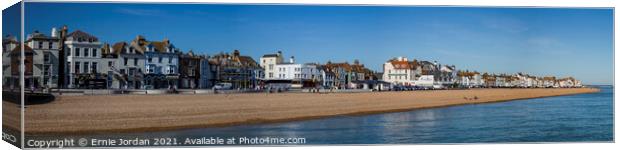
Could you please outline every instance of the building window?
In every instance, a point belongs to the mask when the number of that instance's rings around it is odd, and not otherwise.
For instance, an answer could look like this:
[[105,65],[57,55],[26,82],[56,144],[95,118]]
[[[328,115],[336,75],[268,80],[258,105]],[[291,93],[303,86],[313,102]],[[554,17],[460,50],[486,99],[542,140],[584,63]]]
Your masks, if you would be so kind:
[[163,58],[161,57],[160,56],[158,62],[161,63],[162,63]]
[[86,57],[90,56],[89,53],[90,49],[89,51],[89,48],[84,48],[84,54],[82,54]]
[[45,63],[49,64],[51,60],[50,59],[50,53],[44,53],[44,63]]
[[173,59],[171,56],[168,60],[168,63],[171,64]]
[[43,75],[46,76],[52,75],[50,73],[50,67],[51,69],[50,65],[44,65]]
[[113,62],[111,61],[108,62],[108,67],[113,67]]
[[88,71],[89,67],[89,62],[83,62],[83,67],[82,65],[83,69],[82,72],[85,73],[89,73],[89,69]]
[[92,50],[92,57],[97,57],[97,50],[98,49],[94,48]]
[[80,57],[80,48],[75,48],[75,55],[76,57]]
[[73,73],[77,73],[75,74],[80,73],[80,62],[75,62],[74,66],[75,64],[74,70],[75,68],[75,72]]
[[49,42],[48,47],[48,49],[53,49],[53,42]]
[[93,73],[97,73],[98,69],[97,71],[98,67],[98,63],[96,62],[92,62],[91,65],[91,72]]
[[148,60],[149,63],[152,63],[152,57],[149,57]]
[[38,48],[41,49],[42,49],[43,45],[43,42],[38,42]]
[[148,74],[149,73],[154,73],[154,67],[151,63],[150,65],[148,65],[146,70]]
[[273,73],[269,73],[269,78],[273,78]]
[[128,65],[128,58],[124,58],[124,63],[123,61],[125,67],[126,66]]
[[138,58],[134,58],[134,66],[138,66]]

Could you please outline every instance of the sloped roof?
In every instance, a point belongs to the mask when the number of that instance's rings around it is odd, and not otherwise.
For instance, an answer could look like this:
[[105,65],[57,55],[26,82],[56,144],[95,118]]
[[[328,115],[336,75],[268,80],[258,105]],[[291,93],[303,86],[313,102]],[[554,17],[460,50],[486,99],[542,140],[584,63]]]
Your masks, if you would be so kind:
[[[235,55],[236,54],[230,55],[226,53],[221,53],[219,54],[212,56],[214,57],[209,58],[209,64],[222,65],[224,66],[231,65],[235,66],[238,65],[246,67],[259,67],[258,63],[251,57],[247,56]],[[235,50],[234,53],[239,54],[239,50]]]
[[77,31],[72,32],[67,35],[67,37],[78,38],[89,39],[93,39],[93,41],[98,41],[98,38],[88,33],[84,32],[80,30],[75,30]]
[[242,64],[254,67],[258,66],[258,65],[254,59],[248,56],[239,56],[239,58],[238,58],[240,63],[242,63]]
[[331,69],[338,68],[342,68],[346,71],[352,71],[352,69],[351,65],[345,62],[343,63],[328,63],[324,65],[324,67],[331,70]]
[[150,40],[149,45],[153,46],[154,50],[161,53],[165,53],[167,49],[170,45],[170,44],[164,41],[151,41]]
[[[10,53],[10,55],[22,55],[20,54],[21,50],[21,44],[17,45]],[[33,49],[26,45],[25,46],[24,48],[25,54],[30,54],[34,53]]]

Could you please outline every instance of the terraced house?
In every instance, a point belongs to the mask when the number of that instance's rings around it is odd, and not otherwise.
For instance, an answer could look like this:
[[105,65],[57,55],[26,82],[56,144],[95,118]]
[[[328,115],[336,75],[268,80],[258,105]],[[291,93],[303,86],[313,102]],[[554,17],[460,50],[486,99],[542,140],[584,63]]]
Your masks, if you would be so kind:
[[159,89],[163,88],[172,89],[176,89],[179,78],[178,66],[179,62],[179,56],[180,51],[166,38],[161,41],[147,41],[143,36],[137,36],[132,42],[131,47],[139,51],[143,52],[146,60],[144,66],[144,73],[145,89]]
[[140,44],[132,42],[132,43],[121,42],[113,44],[111,52],[117,56],[118,60],[116,65],[112,64],[110,69],[116,76],[120,76],[119,81],[118,87],[121,89],[141,89],[144,84],[144,73],[143,69],[145,65],[145,58],[144,51],[138,48]]
[[[335,88],[341,89],[354,88],[358,88],[359,83],[369,80],[375,80],[377,79],[374,75],[371,70],[367,68],[357,60],[356,59],[352,65],[347,62],[339,63],[333,63],[330,61],[320,67],[328,74],[333,74],[334,78],[333,79],[333,84]],[[360,80],[362,82],[356,82]]]
[[340,89],[346,89],[348,84],[351,82],[351,69],[349,64],[345,62],[346,63],[333,63],[329,61],[321,67],[322,69],[323,67],[324,71],[334,75],[333,82],[333,87],[331,88]]
[[96,85],[100,86],[105,84],[105,77],[103,77],[101,72],[99,72],[100,59],[101,55],[100,52],[102,45],[98,38],[88,33],[78,30],[75,31],[70,33],[66,37],[64,44],[65,45],[64,56],[66,56],[66,61],[65,68],[69,68],[65,70],[65,71],[68,76],[68,84],[67,84],[69,88],[95,88],[91,85]]
[[232,54],[225,53],[221,53],[209,58],[209,63],[212,67],[211,69],[215,72],[213,83],[231,83],[233,88],[238,89],[252,89],[260,87],[261,81],[264,77],[263,69],[252,57],[248,56],[242,56],[239,50],[234,50]]
[[58,62],[59,54],[59,39],[56,34],[52,31],[52,36],[47,36],[36,31],[29,35],[27,41],[26,39],[26,44],[33,49],[33,72],[34,86],[38,88],[46,87],[49,88],[54,88],[58,86],[57,82],[58,78],[58,68],[59,60]]
[[[209,85],[201,85],[200,78],[208,78],[208,76],[202,76],[203,72],[209,75],[209,71],[201,71],[203,63],[200,63],[207,58],[205,56],[197,55],[191,50],[187,53],[179,55],[179,68],[180,78],[178,86],[179,88],[190,89],[203,88],[207,88]],[[209,67],[208,63],[206,67]],[[204,84],[206,83],[201,83]]]
[[[19,67],[20,63],[20,58],[22,58],[21,51],[22,53],[21,45],[17,45],[10,53],[10,69],[11,75],[9,80],[11,85],[8,87],[11,89],[19,89],[20,84],[20,71]],[[24,86],[25,90],[30,90],[36,88],[35,85],[35,81],[33,77],[33,59],[34,51],[30,47],[26,45],[24,48],[23,52],[25,57],[23,61],[24,67]]]

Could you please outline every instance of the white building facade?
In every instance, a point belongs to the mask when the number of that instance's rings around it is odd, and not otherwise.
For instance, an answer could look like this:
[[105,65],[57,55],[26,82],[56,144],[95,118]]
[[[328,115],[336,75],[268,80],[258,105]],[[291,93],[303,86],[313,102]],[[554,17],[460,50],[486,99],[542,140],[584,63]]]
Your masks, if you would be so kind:
[[276,79],[278,78],[276,74],[276,65],[283,63],[283,58],[282,53],[283,52],[279,51],[275,54],[267,54],[261,57],[259,61],[260,66],[264,69],[264,79],[268,80],[272,79]]
[[392,59],[384,63],[383,67],[384,71],[383,76],[383,81],[388,82],[395,85],[415,85],[417,78],[421,76],[421,72],[420,66],[413,62],[408,60],[406,57],[397,57],[399,58]]
[[[52,33],[52,38],[36,31],[29,35],[27,40],[26,45],[32,48],[34,53],[33,56],[33,76],[35,87],[41,87],[54,88],[58,87],[58,80],[59,50],[60,52],[59,43],[60,41],[58,37],[54,36],[57,34]],[[55,32],[54,28],[52,32]]]
[[65,71],[68,76],[68,88],[80,88],[80,84],[86,84],[80,79],[87,78],[92,78],[92,75],[96,74],[101,73],[99,70],[102,63],[100,58],[101,56],[100,52],[102,47],[102,43],[98,39],[98,38],[80,30],[77,30],[67,35],[65,42],[65,53],[67,64],[64,64],[66,69]]

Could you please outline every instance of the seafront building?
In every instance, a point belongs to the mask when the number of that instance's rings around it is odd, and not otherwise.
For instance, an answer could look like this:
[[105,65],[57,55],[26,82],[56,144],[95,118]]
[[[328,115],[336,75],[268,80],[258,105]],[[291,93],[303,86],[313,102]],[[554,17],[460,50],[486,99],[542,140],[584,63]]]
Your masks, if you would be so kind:
[[14,88],[17,84],[15,78],[13,77],[11,68],[12,64],[11,52],[17,48],[19,43],[16,37],[15,36],[7,35],[2,40],[2,74],[3,88],[6,89],[10,89]]
[[145,68],[145,58],[144,51],[135,47],[138,47],[137,43],[117,42],[112,47],[112,53],[118,57],[117,65],[113,65],[109,68],[114,72],[116,78],[120,80],[120,82],[118,85],[118,89],[141,89],[144,84],[144,73],[143,68]]
[[352,65],[347,62],[337,63],[333,63],[329,61],[321,67],[327,72],[333,73],[334,76],[333,81],[334,85],[333,88],[340,89],[353,89],[364,88],[359,85],[366,84],[372,84],[366,81],[376,80],[378,78],[374,76],[374,73],[367,68],[357,60],[356,59]]
[[63,64],[67,70],[64,71],[68,74],[68,84],[67,84],[69,88],[94,88],[90,85],[102,85],[101,81],[104,79],[99,71],[99,65],[103,62],[100,62],[100,49],[102,48],[102,44],[97,37],[85,32],[79,30],[69,33],[64,41],[65,49],[64,53],[65,53],[67,63]]
[[179,75],[178,68],[179,58],[178,53],[180,52],[168,39],[164,39],[161,41],[148,41],[142,36],[138,35],[131,43],[131,47],[139,51],[143,52],[145,59],[146,59],[143,70],[144,74],[144,89],[158,89],[162,88],[173,89],[177,89],[177,85],[179,81]]
[[265,83],[269,85],[273,83],[279,85],[284,84],[288,84],[292,88],[319,88],[317,87],[330,88],[335,86],[334,81],[336,78],[334,72],[329,70],[323,65],[315,63],[299,63],[295,62],[294,56],[291,56],[288,61],[284,61],[282,52],[278,51],[277,53],[273,54],[267,54],[262,56],[260,60],[261,65],[265,70]]
[[32,74],[33,86],[36,88],[56,88],[58,85],[58,70],[59,60],[58,62],[59,54],[59,40],[55,33],[52,32],[52,36],[47,36],[42,33],[36,31],[28,36],[25,43],[27,46],[33,49],[33,76]]
[[179,83],[178,87],[182,89],[196,89],[200,87],[201,67],[201,60],[206,59],[202,56],[199,56],[195,54],[191,49],[188,53],[180,54],[179,55]]
[[387,61],[383,66],[383,80],[391,83],[395,85],[406,86],[414,86],[431,87],[436,86],[451,87],[458,82],[457,71],[455,66],[446,65],[442,65],[436,62],[424,61],[420,61],[416,60],[410,61],[405,57],[397,57]]
[[389,60],[383,64],[383,78],[382,76],[383,81],[389,82],[395,85],[402,85],[406,86],[415,85],[416,79],[422,76],[422,68],[417,60],[410,61],[405,57],[398,57]]
[[[10,60],[10,82],[9,89],[19,89],[20,83],[20,71],[19,67],[22,56],[22,45],[18,44],[9,54]],[[23,49],[23,54],[25,57],[23,61],[24,67],[23,76],[24,74],[24,86],[25,90],[29,90],[35,89],[34,85],[35,85],[33,78],[33,57],[34,53],[33,49],[26,45]]]
[[199,79],[198,84],[198,88],[203,89],[205,89],[212,88],[214,84],[215,84],[213,79],[214,79],[215,74],[214,69],[211,68],[214,66],[209,63],[209,56],[200,56],[201,58],[199,61],[199,66],[198,75],[197,75]]
[[275,68],[275,74],[277,75],[276,79],[283,80],[290,80],[293,88],[317,87],[321,85],[322,75],[319,65],[311,63],[302,64],[300,63],[295,63],[293,55],[290,57],[289,62],[277,64]]
[[215,73],[214,80],[213,78],[214,83],[228,83],[232,84],[232,88],[237,89],[251,89],[260,88],[261,80],[264,76],[263,68],[261,68],[257,62],[253,58],[246,56],[241,55],[239,50],[234,50],[232,54],[225,53],[221,53],[209,58],[209,62],[212,66]]
[[283,63],[283,58],[281,50],[276,53],[274,54],[266,54],[262,56],[259,60],[260,66],[261,67],[264,69],[264,79],[269,80],[273,79],[277,79],[276,70],[276,65],[279,64]]
[[112,46],[107,43],[104,43],[100,53],[101,53],[100,62],[104,62],[103,63],[99,65],[101,66],[99,70],[103,75],[105,79],[106,88],[109,89],[121,89],[121,82],[125,83],[125,79],[124,78],[116,68],[116,67],[120,65],[119,53],[115,52]]
[[462,87],[467,88],[482,87],[484,83],[484,82],[480,73],[475,71],[472,72],[468,71],[459,71],[457,74],[458,78],[460,78],[461,79],[457,81],[461,88]]
[[318,65],[317,68],[320,71],[321,75],[321,84],[322,88],[326,88],[329,89],[335,86],[335,82],[336,75],[335,73],[328,70],[323,66],[322,65]]

